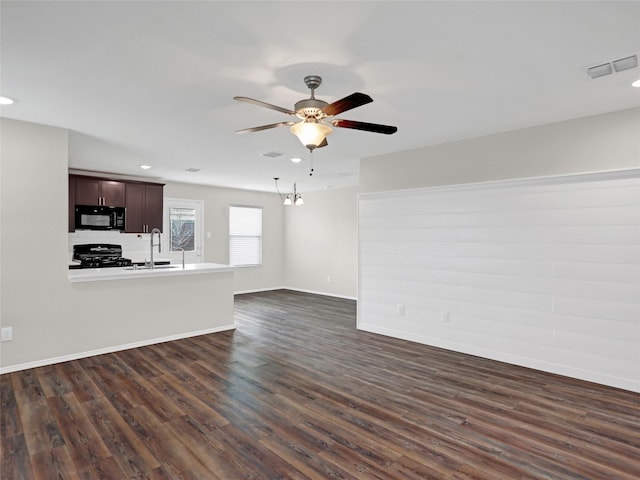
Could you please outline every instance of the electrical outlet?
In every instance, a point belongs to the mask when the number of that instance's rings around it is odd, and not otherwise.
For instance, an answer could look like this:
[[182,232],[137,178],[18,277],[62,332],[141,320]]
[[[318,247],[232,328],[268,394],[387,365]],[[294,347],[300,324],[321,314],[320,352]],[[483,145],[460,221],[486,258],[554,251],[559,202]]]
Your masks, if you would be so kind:
[[397,307],[397,315],[400,316],[404,316],[405,314],[405,305],[401,304],[398,304]]
[[9,341],[13,340],[13,334],[12,327],[3,327],[1,330],[1,340],[2,342]]
[[450,320],[450,312],[446,311],[442,311],[441,314],[441,321],[444,323],[448,323]]

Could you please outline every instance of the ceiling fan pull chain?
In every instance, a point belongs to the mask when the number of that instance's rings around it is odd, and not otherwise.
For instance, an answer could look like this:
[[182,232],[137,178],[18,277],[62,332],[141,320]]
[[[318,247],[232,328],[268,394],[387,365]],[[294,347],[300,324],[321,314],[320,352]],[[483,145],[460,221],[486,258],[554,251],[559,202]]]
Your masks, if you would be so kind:
[[310,171],[309,176],[312,176],[314,171],[313,162],[313,150],[310,150]]

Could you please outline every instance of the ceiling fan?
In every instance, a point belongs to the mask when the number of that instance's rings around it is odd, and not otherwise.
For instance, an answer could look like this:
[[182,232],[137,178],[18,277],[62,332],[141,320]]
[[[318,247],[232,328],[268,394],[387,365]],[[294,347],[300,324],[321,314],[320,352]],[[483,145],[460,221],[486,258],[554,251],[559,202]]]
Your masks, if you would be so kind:
[[316,75],[304,76],[304,82],[311,91],[311,97],[297,102],[292,110],[267,103],[247,97],[235,96],[234,100],[245,102],[264,107],[297,117],[300,122],[286,121],[235,131],[241,133],[255,132],[288,125],[292,134],[296,135],[305,147],[312,151],[316,148],[327,146],[326,136],[332,132],[332,127],[347,128],[385,134],[392,134],[397,131],[397,127],[335,118],[330,118],[341,113],[366,104],[372,102],[372,98],[365,94],[356,92],[330,104],[315,98],[315,91],[321,84],[322,78]]

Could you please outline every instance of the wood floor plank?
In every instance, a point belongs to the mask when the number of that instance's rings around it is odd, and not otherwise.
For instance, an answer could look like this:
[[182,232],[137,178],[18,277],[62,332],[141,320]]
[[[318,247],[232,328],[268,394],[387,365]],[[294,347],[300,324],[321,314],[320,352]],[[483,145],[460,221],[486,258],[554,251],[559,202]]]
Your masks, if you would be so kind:
[[61,479],[70,480],[75,480],[80,478],[76,468],[67,448],[63,445],[51,449],[47,451],[42,451],[30,456],[35,478],[38,480],[57,480]]
[[0,379],[0,437],[11,437],[22,433],[22,425],[19,418],[19,413],[17,403],[9,375],[3,375]]
[[13,436],[3,437],[0,452],[0,478],[4,479],[19,480],[26,480],[35,478],[33,473],[32,462],[27,447],[24,434],[21,433]]
[[111,453],[104,443],[100,433],[88,418],[81,404],[76,398],[74,392],[63,395],[49,398],[48,402],[51,413],[59,428],[70,454],[77,469],[82,469],[97,463],[101,460],[111,457]]
[[66,444],[64,438],[59,430],[58,425],[53,418],[50,410],[47,404],[39,400],[35,401],[23,401],[18,404],[18,409],[27,447],[30,455],[31,455]]
[[78,468],[78,474],[81,479],[124,479],[129,478],[129,475],[125,474],[113,457],[109,457],[104,459],[100,459],[88,466],[83,468]]
[[106,398],[99,398],[87,402],[83,402],[82,406],[90,420],[101,433],[101,438],[120,467],[129,477],[137,476],[161,466],[159,462],[151,453],[144,442],[138,438]]
[[103,394],[84,369],[82,360],[77,362],[65,362],[56,365],[61,376],[66,380],[74,395],[79,401],[86,401],[101,397]]
[[640,478],[640,394],[355,330],[356,303],[351,300],[281,290],[235,296],[236,329],[2,375],[0,379],[0,475],[3,480],[52,478],[173,480],[300,479],[398,480],[402,479],[477,480],[627,480]]

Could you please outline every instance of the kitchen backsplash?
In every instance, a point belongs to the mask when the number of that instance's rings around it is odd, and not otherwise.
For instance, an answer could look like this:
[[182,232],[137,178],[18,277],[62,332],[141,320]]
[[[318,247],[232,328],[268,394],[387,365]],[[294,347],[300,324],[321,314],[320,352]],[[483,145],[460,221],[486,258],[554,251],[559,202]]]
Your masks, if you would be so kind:
[[[105,243],[121,245],[123,250],[123,257],[131,259],[135,261],[143,261],[149,258],[150,250],[150,234],[137,234],[133,233],[129,234],[112,231],[83,230],[69,233],[69,260],[72,261],[73,251],[73,246],[77,244],[100,243]],[[162,253],[155,253],[154,257],[161,257]]]

